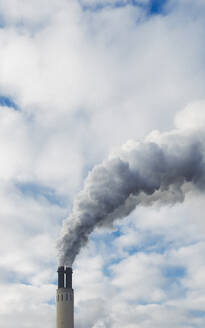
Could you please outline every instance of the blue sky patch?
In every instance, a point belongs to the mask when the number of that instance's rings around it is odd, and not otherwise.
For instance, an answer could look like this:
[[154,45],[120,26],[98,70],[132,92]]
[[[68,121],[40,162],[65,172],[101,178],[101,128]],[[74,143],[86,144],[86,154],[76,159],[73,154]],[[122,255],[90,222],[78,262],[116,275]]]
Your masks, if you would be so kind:
[[31,183],[17,183],[16,185],[19,190],[26,196],[34,198],[34,199],[43,198],[52,204],[55,204],[61,207],[65,207],[65,204],[63,198],[57,195],[54,189],[38,184],[33,183],[29,182]]
[[171,278],[182,278],[184,277],[186,272],[185,273],[185,268],[180,266],[168,266],[162,269],[163,273],[163,274],[165,277],[170,279]]
[[86,3],[86,1],[80,0],[79,1],[81,6],[84,11],[89,10],[95,12],[96,10],[96,12],[108,7],[113,9],[122,8],[128,6],[138,7],[145,8],[147,7],[147,5],[140,2],[141,1],[135,0],[129,0],[125,1],[121,0],[116,0],[112,2],[106,1],[107,0],[103,1],[100,0],[93,3]]
[[144,3],[138,0],[129,0],[125,1],[121,0],[116,0],[112,2],[104,0],[95,1],[91,2],[87,2],[83,0],[79,0],[79,2],[81,6],[84,11],[91,11],[96,12],[102,10],[107,7],[115,9],[124,7],[128,6],[137,7],[141,8],[148,12],[148,16],[152,15],[161,14],[164,12],[164,8],[167,2],[167,0],[151,0],[147,3]]
[[150,231],[140,231],[139,229],[139,233],[144,236],[143,237],[142,242],[141,240],[138,244],[136,239],[136,245],[134,245],[130,247],[125,247],[125,250],[127,250],[130,256],[137,252],[144,252],[149,254],[150,253],[164,254],[166,251],[172,247],[172,243],[166,241],[163,235],[158,234],[154,234]]
[[168,294],[170,299],[173,298],[185,298],[187,294],[187,289],[183,284],[183,283],[182,279],[185,277],[186,273],[186,269],[182,266],[169,265],[162,268],[161,271],[162,274],[165,279],[163,290]]
[[12,107],[13,109],[18,110],[18,107],[14,101],[10,98],[6,96],[0,96],[0,106]]
[[55,305],[56,303],[55,297],[51,298],[50,300],[48,300],[47,304],[51,305]]
[[192,317],[203,318],[205,317],[205,311],[197,310],[191,310],[189,313]]
[[163,12],[164,7],[167,2],[167,0],[151,0],[150,3],[150,13],[151,15],[160,14]]

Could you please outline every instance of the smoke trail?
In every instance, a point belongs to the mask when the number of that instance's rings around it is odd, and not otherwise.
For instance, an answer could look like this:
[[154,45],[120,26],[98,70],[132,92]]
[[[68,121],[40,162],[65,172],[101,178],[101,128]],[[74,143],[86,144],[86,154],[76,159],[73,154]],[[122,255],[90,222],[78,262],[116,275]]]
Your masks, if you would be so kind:
[[116,219],[127,216],[138,204],[145,205],[149,205],[156,201],[173,203],[183,201],[185,194],[190,187],[203,190],[205,186],[205,163],[204,159],[205,149],[205,134],[202,130],[189,130],[186,131],[176,130],[172,132],[150,137],[141,142],[128,142],[117,154],[113,155],[102,163],[93,168],[86,179],[83,190],[78,194],[74,202],[72,213],[64,222],[61,237],[58,243],[59,259],[60,264],[71,266],[81,248],[87,243],[89,235],[95,227],[110,224]]

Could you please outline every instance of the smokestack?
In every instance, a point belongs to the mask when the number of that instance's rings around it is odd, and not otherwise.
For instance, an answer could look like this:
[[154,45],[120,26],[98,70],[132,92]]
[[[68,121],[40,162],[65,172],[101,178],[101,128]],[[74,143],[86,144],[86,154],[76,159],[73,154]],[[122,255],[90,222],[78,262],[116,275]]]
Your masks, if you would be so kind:
[[58,268],[58,272],[57,270],[58,274],[58,288],[64,288],[64,268],[65,267],[61,266],[59,267]]
[[66,267],[66,288],[71,288],[72,290],[72,268],[68,267]]
[[57,271],[58,273],[58,288],[56,294],[56,328],[74,328],[74,293],[72,287],[72,269],[73,268],[69,267],[60,266]]

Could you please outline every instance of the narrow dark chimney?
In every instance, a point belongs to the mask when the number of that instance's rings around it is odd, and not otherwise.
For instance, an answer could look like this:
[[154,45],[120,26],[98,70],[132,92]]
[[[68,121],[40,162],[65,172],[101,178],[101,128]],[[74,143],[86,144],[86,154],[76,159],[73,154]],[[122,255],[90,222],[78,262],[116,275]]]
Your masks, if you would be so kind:
[[58,288],[64,288],[64,272],[65,274],[64,266],[59,266],[57,271],[58,273]]
[[65,270],[66,274],[66,288],[71,288],[72,290],[72,274],[73,272],[71,267],[66,267],[66,272]]

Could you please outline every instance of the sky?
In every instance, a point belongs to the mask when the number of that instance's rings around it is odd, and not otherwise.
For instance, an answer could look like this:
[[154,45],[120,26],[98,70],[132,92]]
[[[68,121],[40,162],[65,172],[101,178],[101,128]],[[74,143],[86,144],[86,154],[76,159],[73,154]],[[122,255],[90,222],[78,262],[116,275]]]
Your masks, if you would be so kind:
[[[204,56],[205,0],[0,0],[0,210],[0,325],[5,328],[11,328],[17,324],[22,328],[55,328],[55,296],[57,285],[57,255],[56,244],[61,231],[62,221],[71,213],[73,201],[80,190],[89,171],[129,140],[142,140],[148,136],[176,129],[191,128],[193,124],[205,126],[205,101],[204,96],[205,74]],[[173,205],[156,203],[149,207],[139,206],[128,217],[115,221],[113,227],[96,229],[90,236],[89,242],[77,257],[73,267],[73,285],[75,293],[75,328],[82,328],[186,328],[203,328],[205,323],[205,209],[204,194],[197,192],[189,192],[183,201]]]

